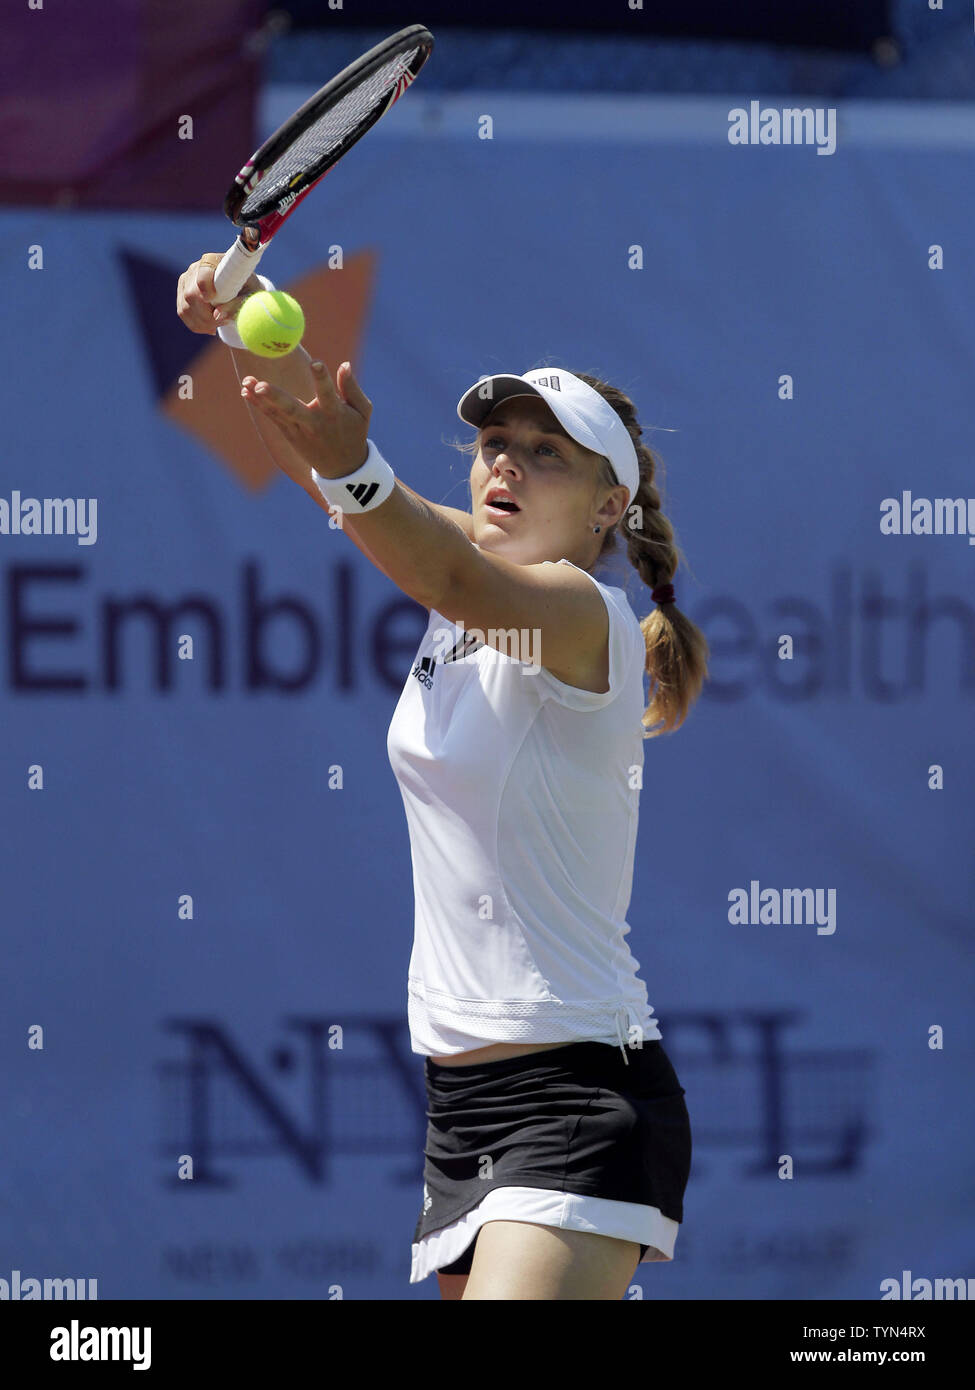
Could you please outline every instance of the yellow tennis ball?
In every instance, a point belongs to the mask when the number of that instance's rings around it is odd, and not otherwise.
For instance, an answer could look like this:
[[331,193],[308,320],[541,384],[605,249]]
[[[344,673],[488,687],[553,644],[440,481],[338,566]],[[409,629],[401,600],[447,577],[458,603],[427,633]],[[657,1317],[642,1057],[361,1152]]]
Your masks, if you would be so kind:
[[281,357],[291,352],[301,341],[305,326],[303,311],[295,299],[282,290],[255,292],[245,300],[236,318],[238,332],[248,351],[263,357]]

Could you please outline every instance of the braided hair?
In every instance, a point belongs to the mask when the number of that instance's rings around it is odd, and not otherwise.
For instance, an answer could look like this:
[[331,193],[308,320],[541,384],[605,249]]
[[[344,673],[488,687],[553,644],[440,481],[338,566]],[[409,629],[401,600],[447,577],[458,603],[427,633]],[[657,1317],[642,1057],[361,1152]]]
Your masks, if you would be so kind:
[[[651,591],[670,584],[683,557],[676,541],[674,528],[663,511],[656,481],[660,461],[644,440],[633,402],[623,391],[591,375],[575,371],[577,377],[599,393],[619,415],[633,440],[639,464],[640,486],[618,522],[607,529],[599,557],[600,561],[619,551],[618,535],[625,545],[626,557]],[[682,613],[666,589],[662,600],[640,623],[646,645],[646,671],[649,677],[649,703],[642,720],[648,738],[676,730],[683,723],[707,676],[708,643],[700,629]],[[608,459],[603,459],[599,481],[607,487],[619,485]]]

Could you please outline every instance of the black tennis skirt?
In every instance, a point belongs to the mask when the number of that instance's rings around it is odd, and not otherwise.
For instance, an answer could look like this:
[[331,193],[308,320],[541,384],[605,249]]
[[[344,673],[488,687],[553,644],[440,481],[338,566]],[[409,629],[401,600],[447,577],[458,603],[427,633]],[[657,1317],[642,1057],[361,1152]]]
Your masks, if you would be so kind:
[[640,1243],[642,1260],[670,1260],[690,1169],[691,1132],[684,1091],[659,1039],[628,1050],[589,1040],[531,1054],[471,1065],[447,1066],[424,1059],[428,1125],[424,1153],[424,1203],[414,1232],[412,1283],[432,1272],[469,1273],[478,1231],[485,1220],[509,1219],[600,1232]]

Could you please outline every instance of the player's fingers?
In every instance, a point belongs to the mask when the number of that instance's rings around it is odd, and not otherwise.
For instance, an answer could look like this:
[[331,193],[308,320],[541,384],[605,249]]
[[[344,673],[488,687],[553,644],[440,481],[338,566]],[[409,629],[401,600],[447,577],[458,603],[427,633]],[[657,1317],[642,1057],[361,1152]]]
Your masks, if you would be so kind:
[[204,256],[193,265],[196,293],[199,298],[209,303],[213,303],[217,299],[214,287],[214,277],[217,263],[215,264]]
[[211,315],[214,323],[219,325],[235,318],[246,300],[250,295],[251,291],[241,292],[236,298],[224,303],[212,303],[211,308]]
[[192,264],[179,278],[177,293],[177,313],[187,328],[196,333],[214,334],[216,330],[213,320],[213,309],[201,287],[199,278],[200,262]]
[[212,303],[211,311],[214,323],[218,326],[236,318],[246,300],[254,294],[262,291],[263,287],[256,275],[251,275],[239,294],[231,300],[224,302],[217,301]]
[[268,383],[258,382],[242,388],[242,396],[264,416],[274,421],[278,426],[291,430],[300,429],[301,422],[289,408],[287,402],[293,399],[281,392],[275,400],[275,388],[269,387]]
[[226,301],[219,300],[215,284],[215,272],[223,257],[217,253],[205,253],[190,269],[194,274],[196,292],[194,299],[201,300],[208,304],[226,307],[228,305],[239,307],[246,295],[243,291],[233,299]]
[[251,389],[254,397],[261,405],[294,419],[298,419],[308,408],[284,390],[266,381],[257,381]]
[[356,380],[350,363],[346,362],[339,367],[337,374],[337,382],[343,398],[347,403],[368,421],[373,408],[372,403],[362,390]]
[[214,283],[215,272],[223,257],[220,253],[206,253],[194,263],[179,277],[177,299],[177,313],[191,331],[213,335],[219,326],[234,319],[248,296],[262,287],[255,276],[250,276],[243,290],[234,298],[228,301],[217,301]]
[[340,401],[330,373],[325,363],[317,359],[312,361],[311,368],[315,382],[316,396],[322,408],[329,413],[333,412]]

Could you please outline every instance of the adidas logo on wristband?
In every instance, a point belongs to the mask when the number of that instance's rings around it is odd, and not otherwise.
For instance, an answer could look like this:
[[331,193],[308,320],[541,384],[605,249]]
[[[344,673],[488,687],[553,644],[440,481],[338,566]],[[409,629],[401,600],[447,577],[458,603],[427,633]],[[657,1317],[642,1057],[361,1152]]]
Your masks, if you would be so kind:
[[325,478],[312,468],[311,476],[319,492],[330,507],[335,507],[352,515],[364,512],[378,506],[388,498],[395,485],[395,474],[379,452],[372,440],[368,440],[367,458],[361,467],[352,473],[336,479]]
[[362,509],[366,508],[380,486],[378,482],[371,483],[346,484],[346,489],[353,497]]

